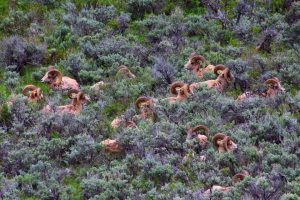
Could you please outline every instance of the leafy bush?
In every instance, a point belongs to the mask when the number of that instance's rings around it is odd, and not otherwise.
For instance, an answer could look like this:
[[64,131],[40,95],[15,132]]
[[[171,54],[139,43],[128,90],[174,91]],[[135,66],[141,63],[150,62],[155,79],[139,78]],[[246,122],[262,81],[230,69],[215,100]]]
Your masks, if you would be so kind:
[[11,65],[16,65],[15,71],[19,72],[25,65],[38,65],[42,63],[45,57],[46,50],[44,45],[36,45],[32,43],[28,43],[26,42],[22,39],[16,36],[12,36],[1,41],[0,61],[3,65],[7,67]]

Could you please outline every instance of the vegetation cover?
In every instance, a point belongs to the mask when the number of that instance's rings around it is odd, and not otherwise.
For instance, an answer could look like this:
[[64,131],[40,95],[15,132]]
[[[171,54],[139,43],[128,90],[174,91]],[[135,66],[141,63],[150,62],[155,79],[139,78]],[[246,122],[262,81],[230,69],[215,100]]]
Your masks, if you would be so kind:
[[300,199],[300,55],[300,2],[293,0],[148,0],[26,0],[10,1],[0,0],[0,193],[0,199],[108,199],[153,199],[157,200],[182,199],[193,200],[212,199],[295,200]]

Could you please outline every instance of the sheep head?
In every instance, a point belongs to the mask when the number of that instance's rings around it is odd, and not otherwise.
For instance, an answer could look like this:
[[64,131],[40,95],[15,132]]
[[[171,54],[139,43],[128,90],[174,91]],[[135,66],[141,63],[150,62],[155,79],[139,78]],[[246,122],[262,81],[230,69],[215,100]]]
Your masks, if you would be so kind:
[[214,72],[216,76],[219,76],[221,73],[222,75],[222,73],[226,68],[224,65],[220,64],[216,65],[214,68]]
[[281,92],[285,92],[285,89],[282,87],[278,78],[274,77],[274,78],[269,79],[265,81],[265,84],[269,86],[269,88],[266,93],[266,95],[272,97],[276,95],[277,93]]
[[121,126],[124,126],[126,128],[135,128],[136,126],[135,122],[131,120],[127,120],[122,116],[120,117],[118,117],[114,119],[111,123],[111,126],[115,129]]
[[193,135],[198,135],[196,136],[199,143],[201,147],[205,147],[207,143],[208,139],[208,137],[207,137],[209,129],[205,126],[203,125],[199,125],[193,128],[191,128],[188,130],[188,134]]
[[36,102],[40,101],[43,97],[43,95],[41,89],[33,85],[29,85],[25,86],[22,90],[22,93],[23,95],[28,97],[28,100],[32,102]]
[[216,80],[219,84],[218,83],[218,88],[216,89],[220,89],[218,90],[222,91],[227,88],[229,84],[233,81],[233,77],[230,72],[229,68],[225,68],[225,66],[223,65],[217,65],[214,70],[214,73],[218,76]]
[[119,153],[121,150],[119,142],[116,140],[107,139],[101,142],[102,144],[103,146],[104,144],[104,149],[112,153]]
[[232,181],[233,185],[234,185],[239,182],[243,181],[246,176],[249,176],[249,173],[245,170],[244,170],[240,173],[238,173],[232,177]]
[[67,95],[68,95],[69,98],[73,100],[72,103],[74,106],[80,104],[84,104],[88,102],[89,100],[90,102],[90,98],[82,92],[79,92],[81,91],[74,89],[70,89],[72,90],[69,90]]
[[140,112],[139,117],[142,119],[149,119],[154,120],[154,109],[153,111],[154,104],[153,99],[148,97],[142,96],[137,99],[135,103],[136,109]]
[[237,144],[235,144],[231,138],[222,133],[218,133],[213,137],[212,142],[218,149],[219,153],[231,151],[235,151],[233,150],[237,149]]
[[117,74],[122,75],[127,78],[130,79],[132,79],[136,77],[128,68],[127,66],[123,65],[122,65],[118,67],[118,71]]
[[60,85],[61,85],[62,81],[62,76],[61,72],[60,72],[53,67],[55,66],[50,66],[49,65],[48,70],[44,76],[41,80],[43,82],[47,84],[52,87],[56,87]]
[[172,94],[177,95],[177,98],[178,100],[182,100],[186,99],[191,92],[190,89],[189,84],[184,83],[180,81],[176,81],[178,82],[174,82],[171,86],[170,90]]
[[206,61],[203,56],[199,55],[195,54],[197,53],[192,53],[189,57],[189,59],[185,65],[184,65],[187,70],[197,70],[201,67],[200,66],[199,62],[206,62]]
[[90,100],[90,98],[83,93],[77,90],[73,89],[71,89],[68,93],[68,97],[73,100],[72,101],[71,105],[68,105],[72,111],[70,111],[75,113],[73,114],[79,114],[81,111],[83,104],[88,103],[86,102]]

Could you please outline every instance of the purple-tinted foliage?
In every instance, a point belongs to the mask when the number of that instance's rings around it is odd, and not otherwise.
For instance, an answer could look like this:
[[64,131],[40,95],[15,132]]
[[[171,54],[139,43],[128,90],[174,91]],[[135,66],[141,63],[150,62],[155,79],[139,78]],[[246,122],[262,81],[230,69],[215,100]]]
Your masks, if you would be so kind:
[[24,40],[17,36],[11,36],[11,37],[3,39],[0,45],[1,46],[0,57],[0,62],[4,64],[4,66],[15,65],[17,66],[16,71],[20,71],[24,65],[37,65],[42,63],[45,57],[46,49],[46,47],[42,45],[41,46],[37,46],[34,44],[25,42]]
[[173,82],[173,78],[176,72],[175,68],[164,59],[165,58],[160,57],[156,57],[155,59],[154,57],[154,64],[152,67],[152,73],[154,78],[157,79],[162,79],[165,83],[170,84]]

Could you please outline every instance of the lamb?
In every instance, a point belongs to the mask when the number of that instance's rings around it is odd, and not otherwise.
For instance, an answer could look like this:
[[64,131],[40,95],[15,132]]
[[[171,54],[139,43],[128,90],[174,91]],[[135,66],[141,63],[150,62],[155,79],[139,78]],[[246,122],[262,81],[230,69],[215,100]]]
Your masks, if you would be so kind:
[[122,126],[126,128],[135,128],[136,126],[135,122],[131,120],[125,119],[124,116],[121,116],[116,118],[111,122],[111,126],[115,129],[120,128],[118,127]]
[[102,140],[101,144],[104,145],[104,149],[107,151],[111,152],[112,153],[119,153],[121,151],[121,147],[118,141],[117,140],[107,139],[103,141]]
[[136,77],[128,68],[128,67],[124,65],[120,65],[118,68],[118,70],[117,75],[121,76],[125,78],[132,79]]
[[[193,128],[189,128],[188,131],[188,137],[191,137],[196,136],[197,140],[202,148],[204,148],[206,146],[208,139],[207,135],[208,135],[209,130],[206,126],[202,125],[199,125]],[[203,132],[199,132],[202,130]],[[204,134],[202,133],[204,132]]]
[[135,116],[135,118],[136,118],[149,121],[154,122],[155,118],[154,107],[154,101],[153,99],[148,97],[142,96],[137,99],[135,103],[136,109],[141,113]]
[[[132,79],[136,77],[130,70],[129,70],[127,66],[123,65],[122,65],[118,67],[117,76],[121,77],[119,78]],[[105,83],[104,81],[100,81],[96,83],[92,86],[89,88],[95,92],[99,92],[102,89],[110,85],[112,83]]]
[[28,101],[32,102],[36,102],[35,103],[43,99],[43,95],[41,89],[33,85],[27,85],[22,89],[22,93],[25,97],[26,95],[28,99]]
[[190,93],[191,93],[189,84],[184,83],[179,81],[172,83],[170,90],[172,94],[177,95],[176,97],[168,97],[167,99],[169,103],[174,103],[178,101],[182,101],[186,100]]
[[235,150],[238,146],[233,141],[230,137],[225,135],[226,134],[220,133],[218,133],[213,137],[212,142],[216,148],[217,148],[219,153],[227,152],[231,152]]
[[[89,97],[85,95],[81,92],[73,89],[68,92],[68,97],[73,100],[72,101],[71,104],[66,105],[57,107],[56,112],[60,114],[69,114],[76,115],[80,114],[81,111],[84,103],[86,103],[86,101],[89,101]],[[42,110],[43,113],[47,113],[55,111],[48,105]]]
[[79,86],[76,80],[73,79],[66,76],[62,76],[61,72],[55,69],[54,66],[49,66],[48,69],[48,71],[41,80],[43,82],[47,84],[52,89],[68,90],[71,89],[78,90],[79,88]]
[[189,57],[189,59],[187,63],[185,64],[185,68],[188,70],[194,71],[192,72],[198,77],[202,79],[205,73],[213,72],[215,67],[214,65],[209,65],[202,69],[199,62],[206,63],[206,61],[203,56],[199,55],[195,54],[197,53],[192,53]]
[[231,192],[229,191],[233,188],[231,187],[226,187],[217,185],[213,185],[210,189],[207,190],[202,194],[206,197],[208,197],[213,193],[217,191],[219,192],[226,193]]
[[246,99],[256,97],[273,98],[279,93],[281,92],[285,92],[285,90],[281,85],[279,80],[277,77],[273,77],[273,78],[266,80],[265,83],[268,87],[269,88],[265,91],[261,93],[247,92],[246,92],[239,96],[238,97],[236,100],[238,102],[244,101]]
[[91,90],[95,92],[98,92],[104,88],[109,85],[109,84],[102,81],[100,81],[96,83],[90,87]]
[[196,89],[197,89],[201,86],[206,86],[210,89],[215,89],[221,92],[222,92],[230,85],[233,80],[233,76],[231,75],[230,70],[223,65],[219,65],[214,68],[214,73],[218,76],[216,80],[210,80],[202,82],[196,83],[192,83],[190,86],[190,88],[192,92]]

